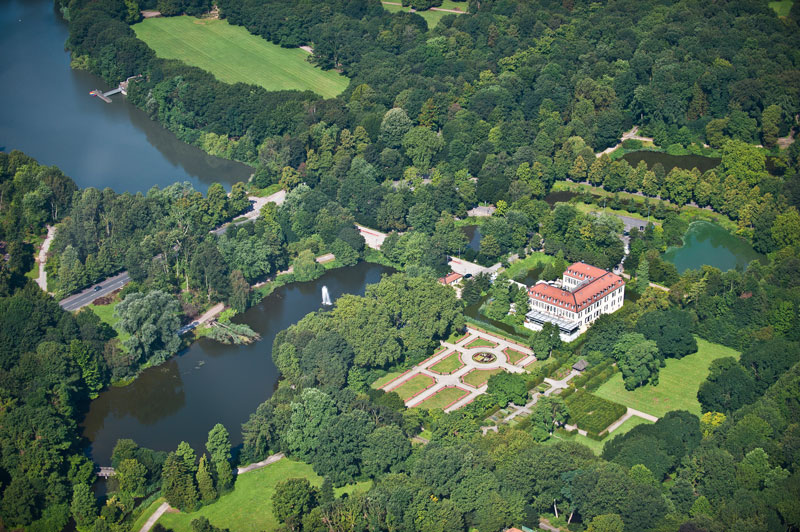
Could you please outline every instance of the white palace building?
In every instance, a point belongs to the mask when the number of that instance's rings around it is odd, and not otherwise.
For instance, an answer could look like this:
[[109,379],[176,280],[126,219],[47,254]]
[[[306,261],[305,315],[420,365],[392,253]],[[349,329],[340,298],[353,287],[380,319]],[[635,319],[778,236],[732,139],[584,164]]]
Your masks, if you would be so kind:
[[624,300],[625,282],[620,276],[597,267],[580,262],[576,262],[567,268],[562,279],[551,283],[540,281],[529,288],[530,310],[525,317],[525,326],[534,330],[540,330],[545,322],[551,322],[559,327],[562,340],[568,342],[577,338],[601,315],[615,312],[622,307]]

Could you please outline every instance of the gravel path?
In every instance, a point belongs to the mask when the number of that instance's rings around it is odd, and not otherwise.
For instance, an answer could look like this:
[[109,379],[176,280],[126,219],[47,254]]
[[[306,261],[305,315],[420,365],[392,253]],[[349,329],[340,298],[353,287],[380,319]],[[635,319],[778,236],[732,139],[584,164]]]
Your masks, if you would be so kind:
[[37,283],[43,291],[47,292],[47,276],[45,266],[48,252],[56,231],[55,226],[47,226],[47,236],[43,242],[38,255],[39,271],[39,275],[36,280]]
[[159,518],[171,508],[168,503],[164,502],[158,508],[145,523],[142,527],[139,532],[149,532],[151,528],[155,525]]

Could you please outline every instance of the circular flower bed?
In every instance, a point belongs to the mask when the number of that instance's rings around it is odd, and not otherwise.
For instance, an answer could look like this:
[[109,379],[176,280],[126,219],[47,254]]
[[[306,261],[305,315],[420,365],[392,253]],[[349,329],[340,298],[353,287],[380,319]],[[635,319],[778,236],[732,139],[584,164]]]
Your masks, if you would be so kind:
[[495,362],[497,358],[495,354],[488,352],[479,352],[472,356],[473,361],[480,363],[485,363],[483,364]]

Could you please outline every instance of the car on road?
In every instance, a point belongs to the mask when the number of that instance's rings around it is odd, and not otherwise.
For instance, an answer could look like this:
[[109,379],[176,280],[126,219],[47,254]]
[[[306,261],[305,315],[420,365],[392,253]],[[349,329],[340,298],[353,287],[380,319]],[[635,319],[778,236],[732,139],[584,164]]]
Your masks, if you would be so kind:
[[102,290],[102,286],[101,285],[97,285],[92,289],[96,292]]

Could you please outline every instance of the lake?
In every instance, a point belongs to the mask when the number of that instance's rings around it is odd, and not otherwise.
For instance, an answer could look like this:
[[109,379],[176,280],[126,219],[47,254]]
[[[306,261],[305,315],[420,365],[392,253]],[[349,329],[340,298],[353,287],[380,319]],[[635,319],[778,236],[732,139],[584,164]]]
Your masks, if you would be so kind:
[[333,300],[344,294],[363,294],[367,285],[379,282],[381,274],[393,272],[390,268],[370,263],[360,263],[354,267],[331,270],[317,280],[305,283],[295,283],[277,289],[259,304],[233,320],[245,323],[262,336],[261,340],[249,345],[226,345],[204,338],[194,343],[184,352],[159,366],[146,369],[130,385],[108,389],[92,402],[82,424],[83,434],[91,444],[89,451],[94,462],[108,466],[113,448],[119,438],[132,438],[140,445],[158,450],[171,451],[183,440],[191,444],[196,451],[203,452],[208,432],[218,422],[228,428],[233,446],[241,444],[241,426],[263,401],[270,397],[275,388],[279,374],[271,359],[272,344],[277,333],[295,323],[307,314],[321,308],[321,287],[327,286]]
[[4,102],[0,116],[0,150],[21,150],[44,164],[58,166],[81,187],[112,188],[117,191],[145,192],[155,185],[163,187],[178,181],[189,181],[195,188],[204,192],[211,183],[220,182],[229,189],[234,182],[247,180],[254,170],[247,165],[210,156],[198,148],[186,144],[127,102],[122,94],[111,96],[113,103],[107,104],[88,94],[93,89],[110,89],[101,79],[86,72],[71,70],[69,54],[63,50],[68,34],[67,26],[55,9],[52,0],[13,0],[0,2],[0,49],[4,50],[0,71],[0,101]]
[[748,242],[732,234],[719,225],[710,222],[698,221],[690,224],[689,228],[684,237],[683,247],[670,247],[663,256],[664,259],[674,264],[680,274],[689,269],[699,269],[704,265],[710,265],[724,271],[738,267],[746,267],[751,261],[763,259],[762,255],[755,251]]
[[671,155],[663,152],[647,151],[645,150],[627,153],[623,157],[631,166],[636,167],[640,161],[645,161],[649,170],[657,163],[661,164],[667,173],[675,167],[688,170],[696,168],[703,173],[716,167],[720,164],[721,159],[694,155],[683,155],[679,156]]

